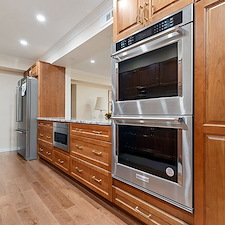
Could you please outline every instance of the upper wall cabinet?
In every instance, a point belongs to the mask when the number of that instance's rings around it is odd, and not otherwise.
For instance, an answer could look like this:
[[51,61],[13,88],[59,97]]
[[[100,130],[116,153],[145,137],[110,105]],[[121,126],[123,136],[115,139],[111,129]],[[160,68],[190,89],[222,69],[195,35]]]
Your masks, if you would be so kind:
[[151,24],[164,17],[169,15],[182,8],[194,2],[193,0],[167,0],[169,1],[161,0],[114,0],[114,33],[113,31],[114,37],[114,42],[118,41],[135,32],[145,27],[146,26]]
[[29,68],[24,74],[26,76],[30,76],[38,78],[38,117],[64,117],[65,115],[65,68],[63,67],[56,66],[48,63],[42,62],[39,61]]
[[143,7],[142,0],[114,0],[114,41],[118,40],[140,29],[144,26],[143,16],[142,11],[143,13]]

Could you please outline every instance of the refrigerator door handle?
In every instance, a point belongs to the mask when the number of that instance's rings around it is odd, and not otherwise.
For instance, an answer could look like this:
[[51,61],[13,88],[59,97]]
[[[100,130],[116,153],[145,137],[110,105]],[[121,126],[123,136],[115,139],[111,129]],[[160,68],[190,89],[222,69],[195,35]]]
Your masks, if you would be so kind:
[[21,122],[22,120],[22,97],[21,90],[21,86],[20,86],[16,88],[16,122]]
[[18,130],[16,130],[17,133],[24,134],[26,133],[26,131]]

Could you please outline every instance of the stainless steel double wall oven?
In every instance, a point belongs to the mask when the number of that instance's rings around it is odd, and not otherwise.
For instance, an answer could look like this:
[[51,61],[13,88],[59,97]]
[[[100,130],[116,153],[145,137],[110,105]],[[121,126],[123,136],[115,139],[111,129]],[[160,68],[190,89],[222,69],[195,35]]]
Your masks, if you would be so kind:
[[112,91],[113,109],[113,177],[180,207],[191,212],[193,211],[193,5],[189,5],[181,10],[118,42],[113,45],[112,55],[113,61],[113,87]]

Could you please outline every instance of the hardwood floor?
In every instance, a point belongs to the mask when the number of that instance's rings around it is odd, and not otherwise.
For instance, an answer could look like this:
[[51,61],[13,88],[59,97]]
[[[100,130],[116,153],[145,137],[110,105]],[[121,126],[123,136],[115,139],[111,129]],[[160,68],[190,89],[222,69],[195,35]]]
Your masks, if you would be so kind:
[[8,152],[4,153],[0,153],[0,225],[19,225],[23,224],[28,225],[60,225],[115,225],[139,225],[142,223],[139,223],[112,204],[109,204],[92,193],[85,188],[56,171],[38,160],[28,161],[23,160],[16,152]]

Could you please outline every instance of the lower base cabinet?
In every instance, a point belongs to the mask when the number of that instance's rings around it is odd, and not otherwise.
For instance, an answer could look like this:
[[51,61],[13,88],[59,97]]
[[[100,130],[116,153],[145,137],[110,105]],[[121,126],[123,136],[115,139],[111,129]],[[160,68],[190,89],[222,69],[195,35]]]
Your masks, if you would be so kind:
[[70,157],[64,153],[62,153],[56,150],[54,150],[54,159],[53,161],[55,166],[56,166],[62,170],[67,173],[69,173],[69,167]]
[[186,225],[188,224],[184,222],[161,210],[154,206],[144,201],[143,201],[135,196],[119,188],[115,187],[113,187],[113,202],[131,214],[147,224],[162,225]]
[[108,171],[87,162],[83,160],[77,158],[71,155],[70,160],[70,175],[77,180],[93,190],[94,191],[109,200],[112,201],[112,182],[111,173]]

